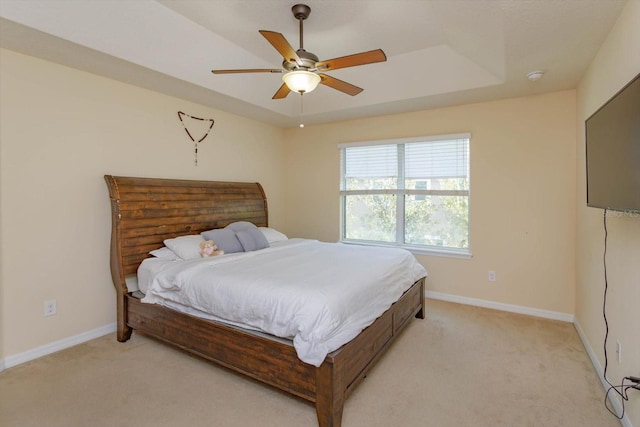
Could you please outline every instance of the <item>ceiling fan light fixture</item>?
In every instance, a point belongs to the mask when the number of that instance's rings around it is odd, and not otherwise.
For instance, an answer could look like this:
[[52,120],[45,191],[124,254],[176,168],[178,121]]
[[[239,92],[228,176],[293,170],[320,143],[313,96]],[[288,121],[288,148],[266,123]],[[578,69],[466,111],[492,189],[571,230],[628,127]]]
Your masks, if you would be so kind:
[[313,91],[321,81],[321,77],[315,73],[303,70],[297,70],[286,73],[282,78],[284,82],[291,91],[301,93],[307,93]]

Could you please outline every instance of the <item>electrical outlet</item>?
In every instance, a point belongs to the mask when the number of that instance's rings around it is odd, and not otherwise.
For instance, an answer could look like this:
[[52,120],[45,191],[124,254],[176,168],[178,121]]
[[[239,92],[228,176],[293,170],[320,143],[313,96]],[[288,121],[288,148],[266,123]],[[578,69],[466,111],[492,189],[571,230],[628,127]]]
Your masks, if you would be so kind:
[[496,280],[496,272],[494,271],[488,271],[488,281],[493,282],[497,281]]
[[49,300],[44,302],[44,316],[51,316],[57,314],[57,304],[56,300]]
[[617,359],[618,363],[621,363],[621,343],[618,341],[616,341],[616,351]]

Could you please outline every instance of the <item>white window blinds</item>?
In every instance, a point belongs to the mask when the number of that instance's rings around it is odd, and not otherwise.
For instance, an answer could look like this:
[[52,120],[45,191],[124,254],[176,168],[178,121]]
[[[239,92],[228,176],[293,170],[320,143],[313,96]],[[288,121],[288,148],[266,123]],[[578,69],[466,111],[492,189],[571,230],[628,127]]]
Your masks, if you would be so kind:
[[342,240],[349,241],[378,242],[413,247],[437,247],[468,251],[469,185],[469,134],[450,135],[393,140],[341,144],[341,200]]

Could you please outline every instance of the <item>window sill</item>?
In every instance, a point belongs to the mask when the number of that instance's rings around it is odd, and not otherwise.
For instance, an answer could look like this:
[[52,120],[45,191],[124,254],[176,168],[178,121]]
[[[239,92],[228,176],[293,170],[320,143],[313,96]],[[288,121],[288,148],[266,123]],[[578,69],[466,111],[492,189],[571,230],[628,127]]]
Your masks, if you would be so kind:
[[443,248],[439,249],[435,247],[419,247],[408,245],[400,245],[386,244],[378,242],[344,240],[340,240],[340,243],[347,244],[367,246],[374,246],[406,249],[415,255],[424,255],[464,259],[472,259],[472,253],[464,250],[448,249]]

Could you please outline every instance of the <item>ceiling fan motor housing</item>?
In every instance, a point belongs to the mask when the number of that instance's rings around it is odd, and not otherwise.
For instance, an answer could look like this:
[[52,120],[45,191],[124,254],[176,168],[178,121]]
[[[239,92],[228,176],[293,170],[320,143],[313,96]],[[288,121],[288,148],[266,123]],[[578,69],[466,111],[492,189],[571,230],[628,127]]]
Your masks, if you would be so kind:
[[289,61],[285,59],[282,64],[283,68],[288,71],[299,70],[303,70],[316,69],[315,64],[319,61],[318,57],[314,54],[303,49],[298,49],[296,52],[301,61],[302,65],[299,64],[294,61]]

